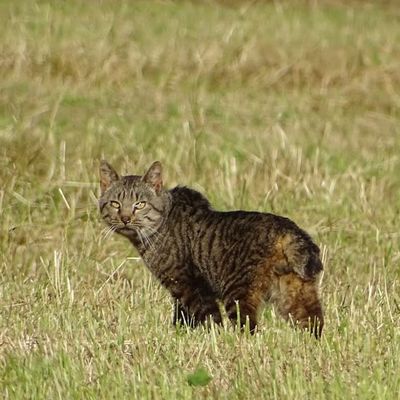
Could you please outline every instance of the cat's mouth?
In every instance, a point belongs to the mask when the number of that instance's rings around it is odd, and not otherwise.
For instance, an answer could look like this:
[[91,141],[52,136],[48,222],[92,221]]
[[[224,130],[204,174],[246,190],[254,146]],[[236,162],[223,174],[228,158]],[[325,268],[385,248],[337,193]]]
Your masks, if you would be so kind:
[[122,225],[117,227],[116,230],[117,233],[122,234],[128,236],[136,235],[138,230],[138,227],[133,226],[128,224],[129,225]]
[[133,224],[127,223],[129,224],[117,223],[115,224],[113,224],[113,230],[117,233],[127,236],[132,236],[133,234],[137,234],[137,231],[141,228]]
[[128,233],[133,232],[136,230],[132,227],[127,226],[123,226],[118,228],[117,227],[117,232],[122,233]]

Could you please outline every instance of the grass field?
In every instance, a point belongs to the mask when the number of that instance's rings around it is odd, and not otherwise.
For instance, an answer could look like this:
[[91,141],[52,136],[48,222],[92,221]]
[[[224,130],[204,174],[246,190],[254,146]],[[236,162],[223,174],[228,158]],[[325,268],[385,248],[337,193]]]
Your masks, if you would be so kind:
[[[324,399],[397,399],[400,392],[400,172],[400,9],[397,2],[329,1],[256,2],[170,1],[1,1],[0,6],[0,268],[0,397],[6,399]],[[164,162],[167,185],[186,184],[202,191],[219,210],[239,208],[269,211],[288,216],[311,233],[322,249],[325,268],[320,287],[327,318],[323,337],[320,342],[290,328],[268,306],[262,316],[259,332],[253,337],[235,332],[231,327],[193,330],[176,329],[171,326],[171,303],[167,292],[153,279],[129,244],[117,236],[104,240],[100,234],[103,227],[96,208],[98,161],[104,156],[122,172],[142,173],[154,159]]]

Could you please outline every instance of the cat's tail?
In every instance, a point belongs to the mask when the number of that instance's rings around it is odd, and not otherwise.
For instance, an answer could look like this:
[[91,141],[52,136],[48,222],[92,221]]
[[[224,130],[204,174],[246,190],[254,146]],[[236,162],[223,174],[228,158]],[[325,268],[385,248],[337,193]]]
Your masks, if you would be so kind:
[[315,278],[323,269],[323,265],[320,258],[320,251],[318,247],[304,231],[302,234],[297,233],[286,233],[278,238],[275,244],[275,255],[274,259],[278,261],[274,263],[274,268],[277,273],[282,274],[293,272],[306,280]]

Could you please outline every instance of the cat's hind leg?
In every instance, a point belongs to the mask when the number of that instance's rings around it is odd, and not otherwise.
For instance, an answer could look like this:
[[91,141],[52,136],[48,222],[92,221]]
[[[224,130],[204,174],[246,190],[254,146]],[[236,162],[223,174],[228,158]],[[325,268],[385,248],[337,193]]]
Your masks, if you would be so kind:
[[245,281],[240,282],[236,285],[232,284],[228,286],[229,290],[224,293],[224,305],[228,318],[235,324],[239,324],[242,330],[248,325],[250,333],[254,334],[257,327],[259,311],[264,302],[264,292],[262,287],[255,283],[251,284],[245,280]]
[[255,333],[257,325],[258,306],[254,304],[246,298],[240,299],[231,299],[225,302],[225,308],[229,319],[235,324],[239,324],[241,329],[245,329],[247,325],[251,334]]
[[175,300],[173,321],[174,325],[180,324],[192,327],[202,324],[211,319],[216,323],[221,323],[222,319],[216,295],[206,280],[199,274],[191,275],[179,280],[179,287],[172,291],[172,295]]

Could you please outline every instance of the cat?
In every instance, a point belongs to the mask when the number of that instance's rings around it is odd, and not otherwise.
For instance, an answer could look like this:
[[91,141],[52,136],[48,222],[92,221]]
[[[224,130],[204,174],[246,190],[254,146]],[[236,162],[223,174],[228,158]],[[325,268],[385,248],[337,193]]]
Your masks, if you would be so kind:
[[143,176],[137,175],[119,176],[112,166],[105,161],[100,162],[100,183],[101,195],[99,199],[100,212],[109,229],[127,238],[138,251],[146,265],[170,293],[174,301],[173,323],[194,326],[205,323],[211,319],[216,323],[222,323],[220,303],[224,306],[229,319],[243,328],[247,326],[252,334],[256,331],[259,313],[264,302],[271,302],[285,319],[302,328],[310,330],[318,339],[321,335],[324,321],[318,290],[318,277],[323,268],[318,247],[307,233],[288,218],[267,213],[240,211],[219,212],[213,209],[207,199],[199,192],[189,188],[178,186],[170,190],[164,189],[161,162],[155,161]]

